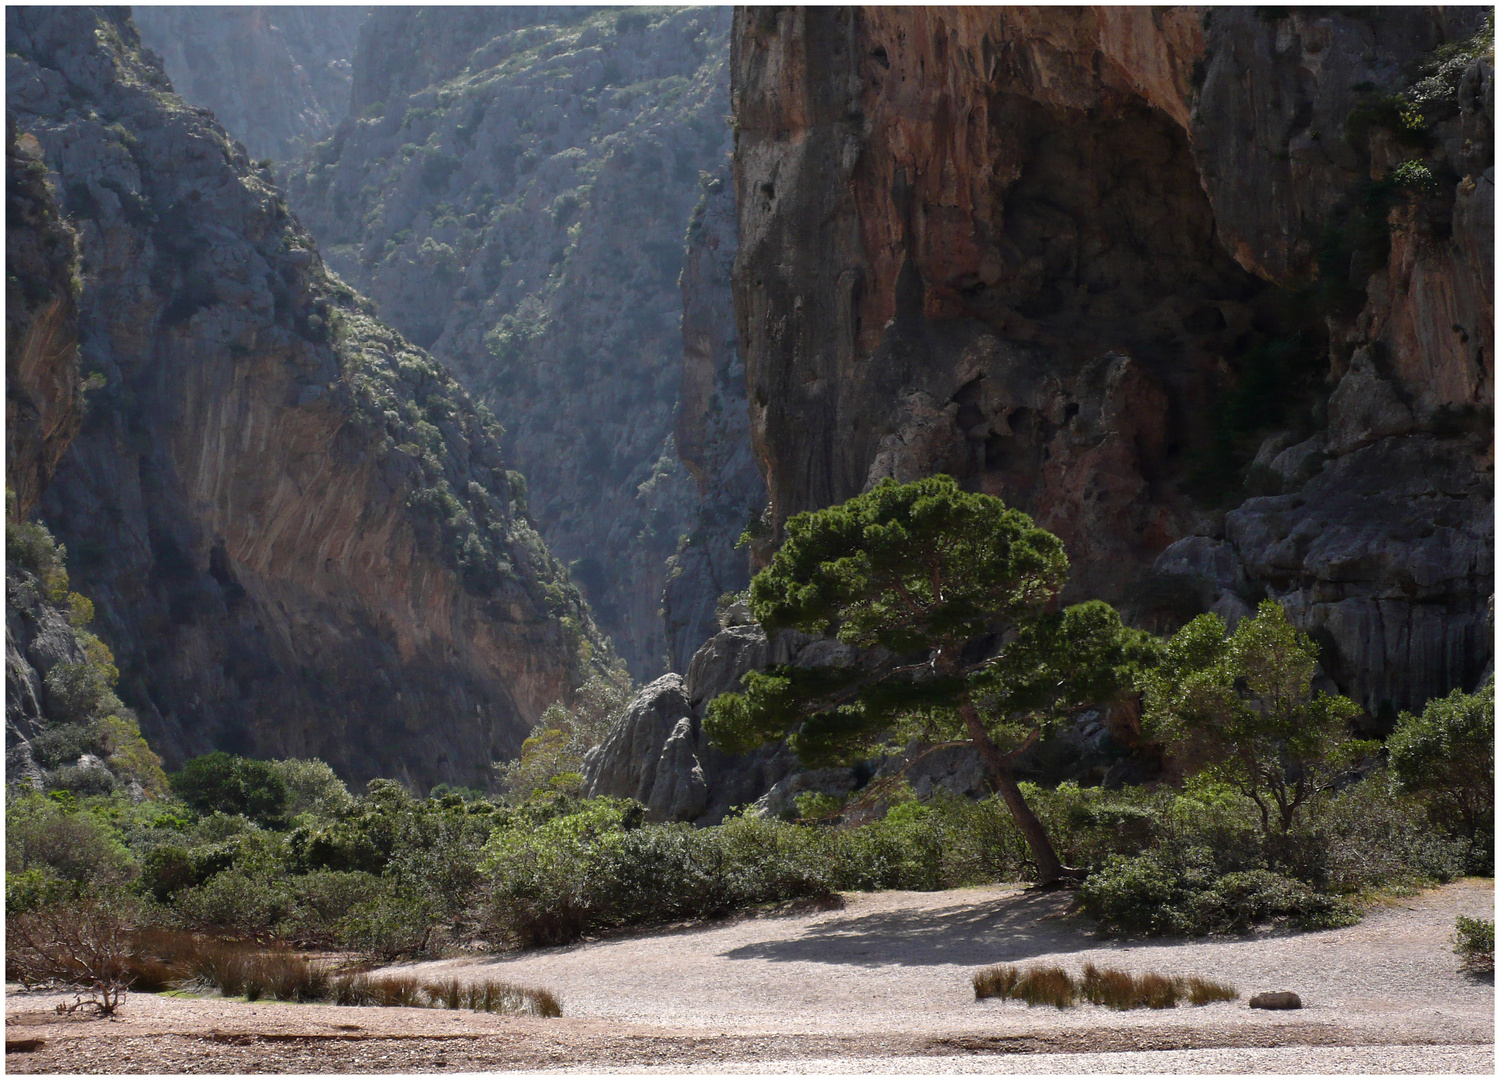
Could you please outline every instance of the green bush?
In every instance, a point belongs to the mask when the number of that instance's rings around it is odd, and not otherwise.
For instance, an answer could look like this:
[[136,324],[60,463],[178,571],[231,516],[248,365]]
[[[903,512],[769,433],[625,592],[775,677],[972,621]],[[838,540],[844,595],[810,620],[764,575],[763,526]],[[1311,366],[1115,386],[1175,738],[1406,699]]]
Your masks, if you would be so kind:
[[273,763],[235,756],[221,750],[187,761],[182,770],[168,777],[172,791],[190,807],[202,813],[241,814],[264,824],[277,824],[283,820],[289,805],[291,796],[281,772]]
[[354,806],[354,799],[344,784],[327,764],[317,759],[288,759],[268,763],[273,773],[280,778],[287,792],[287,801],[283,812],[290,817],[306,814],[319,818],[329,818],[348,811]]
[[1299,929],[1324,929],[1358,922],[1359,910],[1343,899],[1314,891],[1307,884],[1263,868],[1220,874],[1208,849],[1196,848],[1177,861],[1156,853],[1132,857],[1117,856],[1082,883],[1077,900],[1079,909],[1098,920],[1102,931],[1113,935],[1168,934],[1192,936],[1245,931],[1262,922],[1283,923]]
[[1494,921],[1459,915],[1456,921],[1454,938],[1455,950],[1461,957],[1464,969],[1473,973],[1494,973]]
[[216,874],[201,885],[182,889],[176,896],[175,909],[190,927],[236,935],[259,936],[269,934],[291,911],[293,900],[291,889],[285,881],[254,877],[239,870],[230,870]]
[[1470,872],[1492,875],[1494,848],[1494,686],[1493,679],[1473,695],[1456,690],[1445,698],[1429,701],[1419,717],[1403,712],[1387,744],[1391,774],[1397,790],[1417,795],[1426,804],[1432,823],[1447,834],[1465,839],[1469,848],[1467,859]]
[[388,881],[382,881],[366,899],[354,903],[342,923],[341,943],[378,960],[385,961],[426,955],[443,942],[436,904],[431,897],[401,888]]
[[6,874],[30,870],[46,870],[64,881],[101,886],[123,883],[133,878],[137,871],[136,861],[108,825],[92,814],[85,812],[70,812],[63,802],[37,795],[9,796],[6,808]]

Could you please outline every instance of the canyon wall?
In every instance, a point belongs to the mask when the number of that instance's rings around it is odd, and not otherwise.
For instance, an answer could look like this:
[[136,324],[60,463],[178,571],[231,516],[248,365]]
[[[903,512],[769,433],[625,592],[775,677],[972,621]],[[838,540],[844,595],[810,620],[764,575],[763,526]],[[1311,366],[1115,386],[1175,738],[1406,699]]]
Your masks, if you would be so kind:
[[879,480],[946,472],[1026,510],[1064,540],[1074,565],[1070,594],[1115,600],[1134,621],[1165,631],[1206,607],[1233,618],[1270,595],[1322,644],[1324,670],[1378,721],[1478,678],[1490,662],[1493,530],[1493,250],[1493,62],[1482,9],[896,8],[743,8],[735,11],[731,64],[739,241],[733,281],[755,456],[770,490],[773,540],[790,514],[844,500]]
[[[37,508],[66,548],[74,587],[93,601],[95,630],[114,652],[121,698],[139,714],[141,730],[170,766],[214,747],[265,756],[322,757],[350,782],[391,775],[423,788],[439,781],[485,786],[491,761],[511,756],[541,710],[580,682],[591,657],[608,657],[586,606],[530,521],[522,476],[505,468],[499,426],[433,358],[372,317],[369,303],[332,274],[265,169],[255,166],[204,109],[185,106],[121,12],[78,8],[12,8],[7,10],[7,100],[26,174],[46,179],[78,236],[77,357],[88,404]],[[38,476],[71,426],[30,424]],[[59,319],[35,354],[64,357],[72,331]],[[78,410],[42,383],[16,378],[26,394]],[[53,289],[33,309],[66,311],[67,290]]]
[[358,6],[142,6],[134,7],[131,16],[144,45],[158,54],[176,92],[190,103],[212,109],[218,122],[257,159],[272,158],[282,169],[299,161],[308,146],[326,137],[346,115],[352,86],[352,64],[359,28],[369,9]]
[[[339,275],[377,302],[382,317],[445,362],[500,419],[507,456],[530,482],[532,512],[548,543],[564,560],[635,677],[652,677],[695,645],[702,619],[674,614],[670,640],[662,618],[663,590],[680,538],[700,530],[699,487],[673,442],[682,359],[684,243],[692,211],[728,154],[727,9],[515,8],[377,8],[363,25],[354,59],[350,115],[291,177],[288,197]],[[704,564],[687,544],[672,611],[712,609],[715,597],[685,596],[694,582],[713,589],[719,553]]]

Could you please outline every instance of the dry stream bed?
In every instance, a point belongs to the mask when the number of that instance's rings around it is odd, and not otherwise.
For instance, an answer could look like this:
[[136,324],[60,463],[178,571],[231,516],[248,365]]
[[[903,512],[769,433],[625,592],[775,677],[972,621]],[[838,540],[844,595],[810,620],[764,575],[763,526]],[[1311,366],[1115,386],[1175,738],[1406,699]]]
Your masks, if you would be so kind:
[[[927,893],[850,894],[843,909],[776,917],[746,918],[492,958],[465,957],[386,970],[429,978],[494,979],[551,989],[562,1001],[564,1017],[548,1020],[429,1009],[339,1007],[132,994],[115,1020],[61,1018],[51,1010],[59,997],[7,991],[7,1045],[41,1039],[40,1049],[6,1054],[10,1073],[569,1071],[680,1072],[1446,1072],[1491,1074],[1495,1026],[1493,983],[1462,974],[1448,940],[1458,914],[1494,918],[1493,882],[1473,878],[1382,906],[1357,926],[1324,932],[1122,944],[1092,938],[1085,922],[1064,916],[1068,895],[1002,887]],[[989,963],[1059,964],[1076,975],[1090,961],[1102,967],[1226,980],[1240,989],[1240,1001],[1125,1013],[1086,1004],[1065,1010],[973,998],[971,974]],[[1294,1013],[1249,1010],[1251,993],[1295,989],[1306,1006]]]

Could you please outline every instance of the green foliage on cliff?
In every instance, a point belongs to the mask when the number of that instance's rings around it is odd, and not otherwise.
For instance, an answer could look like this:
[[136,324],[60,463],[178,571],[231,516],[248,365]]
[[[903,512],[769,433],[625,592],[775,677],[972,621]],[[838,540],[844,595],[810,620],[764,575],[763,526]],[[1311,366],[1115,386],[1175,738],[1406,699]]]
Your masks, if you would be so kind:
[[[114,692],[119,676],[111,650],[87,627],[95,615],[92,601],[71,589],[66,567],[67,553],[41,522],[21,520],[14,512],[14,498],[9,492],[6,528],[8,614],[40,632],[71,637],[71,659],[58,659],[44,672],[39,730],[27,740],[29,757],[41,770],[44,787],[82,793],[112,790],[116,783],[138,782],[146,791],[164,791],[165,778],[159,757],[145,744],[135,715]],[[84,756],[96,757],[104,768],[92,767]]]

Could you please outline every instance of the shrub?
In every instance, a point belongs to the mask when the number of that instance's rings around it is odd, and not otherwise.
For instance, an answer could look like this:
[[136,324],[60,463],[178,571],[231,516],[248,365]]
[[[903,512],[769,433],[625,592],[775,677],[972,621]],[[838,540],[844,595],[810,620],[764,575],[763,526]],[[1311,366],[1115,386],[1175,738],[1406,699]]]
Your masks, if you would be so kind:
[[1031,1006],[1043,1004],[1065,1009],[1080,999],[1119,1010],[1147,1007],[1155,1009],[1172,1008],[1185,998],[1197,1007],[1218,1000],[1233,1000],[1239,996],[1233,986],[1196,977],[1184,978],[1151,973],[1136,976],[1118,969],[1100,969],[1090,961],[1085,965],[1081,979],[1076,981],[1062,967],[1033,965],[1022,971],[1013,965],[1002,965],[981,969],[973,978],[976,999],[993,998],[1025,1000]]
[[292,909],[277,929],[281,935],[301,941],[332,945],[349,940],[350,921],[358,912],[377,901],[382,889],[379,877],[363,872],[316,871],[293,877],[288,882],[292,892]]
[[1020,977],[1019,969],[1011,965],[996,965],[982,969],[974,975],[973,980],[976,1000],[988,998],[1009,998]]
[[64,881],[105,885],[126,882],[135,875],[136,865],[129,852],[104,822],[91,813],[69,813],[58,800],[37,795],[10,797],[6,809],[6,864],[7,874],[34,869],[47,869]]
[[172,791],[190,807],[202,813],[241,814],[264,824],[277,824],[283,819],[291,796],[281,773],[274,764],[216,751],[186,762],[182,770],[168,778]]
[[228,870],[215,875],[201,885],[184,889],[177,895],[176,908],[180,916],[192,927],[251,936],[267,934],[289,913],[292,901],[290,889],[285,881],[252,876],[240,870]]
[[465,985],[454,978],[442,983],[423,983],[413,976],[385,976],[347,975],[333,980],[328,999],[339,1005],[393,1007],[426,1007],[456,1009],[464,1008],[491,1013],[556,1017],[562,1014],[559,1002],[551,992],[492,980]]
[[1028,1006],[1051,1005],[1061,1009],[1071,1006],[1077,1000],[1077,987],[1070,975],[1062,967],[1033,965],[1023,972],[1011,992],[1011,996],[1024,1000]]
[[1474,973],[1494,973],[1494,921],[1460,915],[1456,921],[1454,938],[1455,950],[1461,957],[1464,970]]
[[385,961],[424,955],[442,941],[431,896],[405,890],[392,882],[382,880],[368,899],[354,903],[343,922],[340,935],[342,943],[376,959]]
[[288,759],[268,763],[271,772],[280,778],[287,792],[284,814],[294,817],[305,813],[328,819],[353,808],[354,799],[344,784],[327,764],[317,759]]
[[242,996],[251,1001],[267,998],[278,1001],[311,1002],[326,1000],[332,995],[334,981],[328,964],[312,961],[285,948],[264,950],[234,942],[206,941],[199,944],[188,960],[189,969],[199,981],[230,997]]
[[1186,981],[1189,1001],[1194,1006],[1202,1006],[1217,1001],[1225,1001],[1236,1000],[1239,996],[1238,991],[1230,984],[1193,976]]
[[80,992],[71,1009],[90,1008],[102,1015],[114,1015],[131,980],[127,965],[133,908],[121,898],[81,900],[55,906],[41,907],[6,920],[6,977],[27,986],[64,988]]
[[1469,863],[1471,872],[1493,874],[1494,752],[1494,688],[1493,679],[1473,695],[1455,691],[1446,698],[1429,701],[1419,717],[1403,712],[1387,744],[1391,773],[1398,790],[1416,794],[1426,802],[1433,824],[1470,842]]
[[1105,934],[1198,934],[1241,932],[1261,922],[1282,922],[1300,929],[1318,929],[1349,925],[1359,920],[1359,910],[1346,900],[1316,892],[1304,883],[1262,868],[1221,874],[1207,848],[1193,848],[1178,860],[1159,852],[1131,858],[1117,856],[1082,883],[1076,900],[1079,909],[1096,918]]

